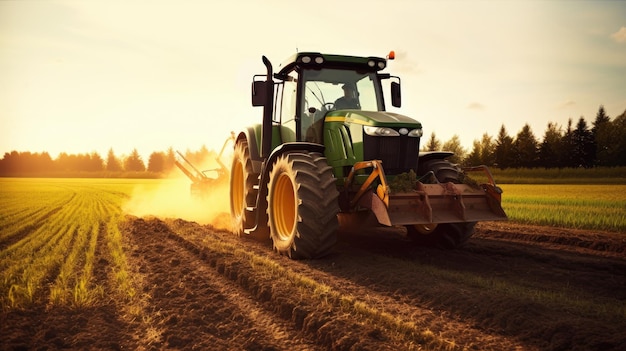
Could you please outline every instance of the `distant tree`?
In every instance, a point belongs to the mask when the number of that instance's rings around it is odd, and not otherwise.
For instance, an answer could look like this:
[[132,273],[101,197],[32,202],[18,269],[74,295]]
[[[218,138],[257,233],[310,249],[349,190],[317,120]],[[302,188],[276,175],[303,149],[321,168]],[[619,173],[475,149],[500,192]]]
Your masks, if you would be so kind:
[[211,158],[211,153],[207,148],[205,145],[202,145],[199,151],[193,152],[189,150],[186,151],[185,159],[186,158],[187,159],[192,163],[196,165],[199,165]]
[[495,162],[495,145],[492,141],[492,137],[485,133],[480,141],[475,139],[472,150],[464,161],[465,164],[470,165],[485,165],[492,166]]
[[82,154],[68,154],[63,152],[54,160],[55,167],[57,171],[66,172],[90,172],[101,171],[103,168],[103,160],[98,154],[94,152],[91,154],[86,153]]
[[15,172],[15,171],[17,167],[17,161],[18,152],[14,150],[10,153],[5,153],[3,157],[0,161],[0,174],[5,175],[9,175]]
[[42,152],[39,156],[37,161],[37,165],[38,171],[48,172],[54,169],[54,163],[51,157],[48,152]]
[[447,151],[453,152],[455,154],[447,159],[453,163],[461,163],[465,159],[467,152],[462,146],[459,136],[455,134],[452,138],[443,144],[442,150]]
[[441,150],[441,143],[436,137],[435,133],[433,132],[432,132],[428,141],[425,145],[422,146],[421,150],[424,151],[437,151]]
[[50,156],[47,152],[37,153],[12,151],[11,153],[5,153],[4,157],[0,160],[0,174],[5,175],[35,175],[49,172],[54,169],[54,163]]
[[126,159],[124,163],[124,169],[125,171],[136,172],[141,172],[146,170],[145,165],[138,152],[137,149],[133,149],[131,153]]
[[493,141],[491,136],[486,133],[484,133],[481,140],[481,164],[491,166],[495,163],[495,145]]
[[598,112],[597,112],[595,120],[594,119],[592,130],[591,128],[592,133],[597,133],[598,129],[605,125],[606,125],[611,121],[609,116],[607,115],[603,105],[600,105]]
[[538,142],[533,133],[529,124],[525,124],[517,135],[513,144],[513,148],[515,151],[515,162],[518,167],[532,168],[537,166],[538,156]]
[[573,123],[571,117],[568,121],[567,127],[563,135],[561,142],[561,149],[559,153],[560,164],[564,167],[568,167],[570,168],[577,167],[576,162],[573,157],[575,145],[575,141],[573,131]]
[[481,144],[479,140],[475,139],[473,142],[473,146],[471,151],[470,151],[468,155],[463,162],[466,165],[479,165],[481,162]]
[[112,172],[117,172],[122,171],[122,165],[120,160],[116,157],[112,148],[110,148],[108,152],[106,166],[106,170]]
[[175,164],[174,165],[175,157],[175,153],[172,147],[170,147],[167,151],[167,153],[165,157],[164,166],[164,170],[166,171],[170,171],[174,168]]
[[608,146],[605,155],[606,161],[605,161],[608,166],[626,166],[626,109],[622,114],[615,118],[610,124],[610,132],[607,138],[607,144]]
[[612,133],[611,128],[611,122],[610,118],[606,113],[603,106],[601,105],[594,121],[591,131],[593,136],[595,157],[596,165],[601,166],[609,166],[607,156],[608,150],[612,147],[610,137]]
[[499,132],[498,136],[495,142],[494,149],[494,158],[496,166],[501,169],[505,169],[511,167],[515,167],[513,138],[509,136],[506,130],[504,125],[502,125]]
[[89,156],[89,171],[96,172],[102,171],[105,169],[104,165],[104,161],[100,155],[96,152],[92,152]]
[[64,172],[77,171],[81,170],[79,164],[80,164],[78,156],[74,154],[68,154],[62,151],[55,160],[57,170]]
[[595,162],[595,154],[593,136],[592,132],[589,130],[585,119],[581,116],[572,134],[573,140],[573,145],[572,156],[574,164],[577,167],[591,168]]
[[562,167],[560,155],[563,149],[562,144],[563,133],[561,127],[554,123],[549,122],[542,141],[539,147],[539,161],[538,166],[546,168],[558,168]]
[[154,173],[163,172],[165,169],[165,154],[161,152],[154,152],[150,155],[148,163],[148,169],[146,169],[150,172],[156,172]]

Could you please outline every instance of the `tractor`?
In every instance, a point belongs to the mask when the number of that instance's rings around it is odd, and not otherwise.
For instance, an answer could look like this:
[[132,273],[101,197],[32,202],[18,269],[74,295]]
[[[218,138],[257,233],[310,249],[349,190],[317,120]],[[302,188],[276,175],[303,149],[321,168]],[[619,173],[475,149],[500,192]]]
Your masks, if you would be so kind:
[[[230,176],[230,208],[234,233],[272,241],[276,251],[293,259],[308,259],[328,255],[333,249],[340,223],[373,223],[378,226],[406,228],[407,238],[447,248],[456,248],[464,244],[473,234],[475,224],[479,221],[506,220],[506,215],[501,206],[501,191],[486,166],[463,168],[448,161],[451,152],[420,152],[420,140],[423,134],[422,123],[401,114],[386,111],[385,97],[389,97],[392,106],[399,108],[401,104],[401,86],[399,77],[382,72],[395,55],[392,50],[387,57],[363,57],[305,52],[296,53],[281,64],[276,73],[268,57],[262,57],[266,72],[252,77],[252,106],[263,107],[261,123],[250,126],[236,134]],[[470,172],[482,172],[485,183],[479,184],[466,175]]]

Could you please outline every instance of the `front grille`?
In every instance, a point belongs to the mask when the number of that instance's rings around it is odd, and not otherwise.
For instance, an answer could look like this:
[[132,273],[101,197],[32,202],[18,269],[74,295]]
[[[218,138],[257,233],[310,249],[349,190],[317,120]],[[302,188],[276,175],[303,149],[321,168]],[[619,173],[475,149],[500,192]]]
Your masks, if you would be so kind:
[[368,160],[377,159],[382,160],[384,169],[386,174],[393,175],[407,172],[411,169],[417,171],[418,156],[419,150],[419,142],[420,138],[413,137],[409,137],[405,135],[390,137],[374,136],[370,136],[364,133],[364,160]]

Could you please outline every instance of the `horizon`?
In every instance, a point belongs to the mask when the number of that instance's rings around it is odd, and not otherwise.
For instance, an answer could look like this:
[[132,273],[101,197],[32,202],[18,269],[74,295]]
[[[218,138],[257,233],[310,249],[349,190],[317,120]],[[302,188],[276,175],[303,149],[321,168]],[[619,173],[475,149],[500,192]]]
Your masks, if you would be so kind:
[[[222,146],[215,148],[210,147],[206,144],[202,144],[196,149],[190,149],[180,150],[170,146],[162,149],[149,151],[144,154],[134,148],[125,152],[119,152],[113,147],[109,147],[103,154],[95,150],[90,151],[74,152],[59,151],[58,153],[53,154],[46,150],[13,150],[4,152],[0,158],[3,159],[6,154],[27,152],[34,154],[39,154],[48,153],[52,160],[58,159],[62,154],[73,155],[91,155],[94,153],[98,154],[106,163],[106,159],[111,149],[118,160],[123,160],[131,155],[134,151],[138,152],[143,162],[147,165],[150,155],[154,153],[164,153],[166,156],[170,148],[175,152],[179,151],[184,154],[201,152],[204,147],[209,152],[219,153]],[[544,130],[539,133],[531,128],[532,132],[539,143],[543,142],[543,137],[549,123],[557,123],[552,121],[548,121]],[[575,128],[577,123],[580,118],[584,118],[590,131],[592,127],[593,119],[588,119],[583,116],[576,119],[572,119],[572,127]],[[420,142],[420,151],[430,140],[431,134],[424,134]],[[504,126],[508,134],[514,140],[523,127],[516,131],[510,131],[505,124]],[[458,135],[454,135],[448,139],[444,140],[438,137],[435,132],[435,136],[441,147],[447,142],[456,136],[460,138]],[[472,151],[473,145],[469,145],[461,144],[467,154]],[[615,116],[608,115],[612,122],[616,117],[626,114],[626,107],[623,112]],[[497,133],[494,135],[489,134],[494,144],[497,139]],[[556,124],[565,133],[567,124],[564,125]],[[480,141],[484,133],[477,137],[472,141]]]

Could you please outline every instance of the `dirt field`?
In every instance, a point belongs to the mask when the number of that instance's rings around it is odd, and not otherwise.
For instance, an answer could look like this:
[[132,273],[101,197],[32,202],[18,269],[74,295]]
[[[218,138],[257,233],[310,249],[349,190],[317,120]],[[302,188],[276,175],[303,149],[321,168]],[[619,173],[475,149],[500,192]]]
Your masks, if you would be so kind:
[[559,229],[500,223],[479,224],[475,235],[464,249],[448,251],[416,246],[404,239],[401,231],[385,230],[355,234],[340,233],[335,253],[323,259],[311,261],[292,261],[271,252],[271,244],[253,241],[191,222],[132,217],[125,223],[126,250],[137,290],[136,297],[126,302],[119,299],[108,282],[112,267],[105,247],[99,247],[96,274],[108,298],[92,308],[82,310],[34,308],[30,310],[2,312],[0,324],[1,350],[87,349],[134,350],[405,350],[416,349],[483,350],[626,350],[626,236],[622,234]]

